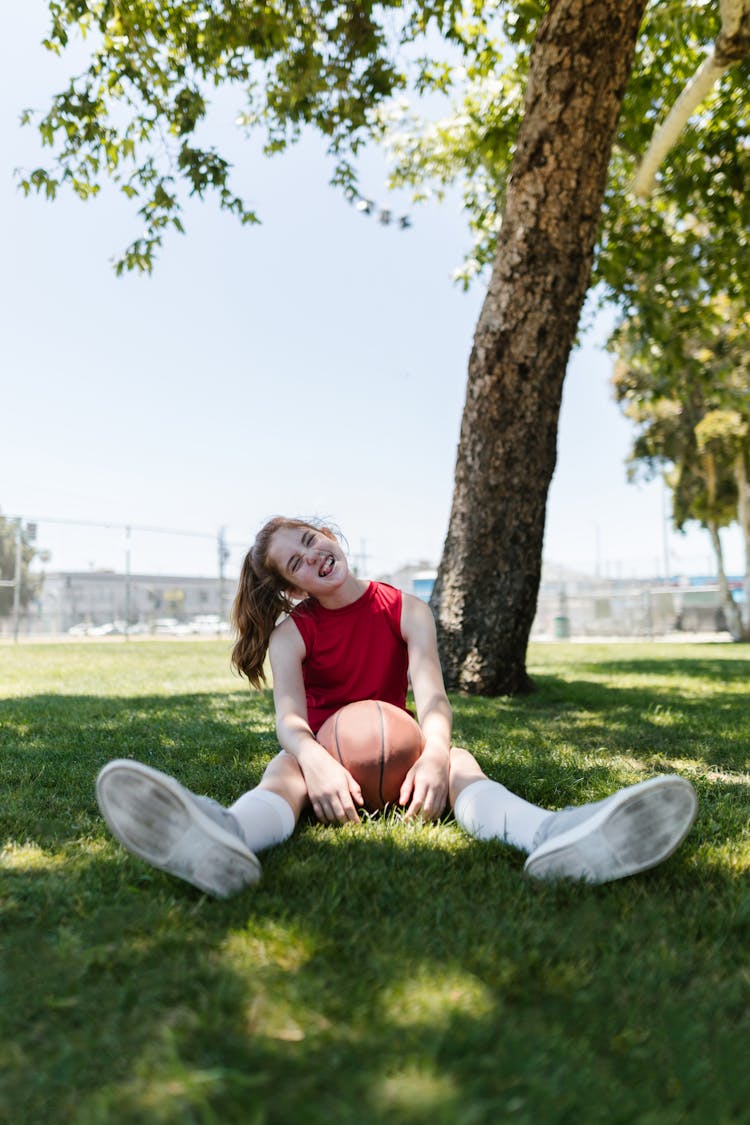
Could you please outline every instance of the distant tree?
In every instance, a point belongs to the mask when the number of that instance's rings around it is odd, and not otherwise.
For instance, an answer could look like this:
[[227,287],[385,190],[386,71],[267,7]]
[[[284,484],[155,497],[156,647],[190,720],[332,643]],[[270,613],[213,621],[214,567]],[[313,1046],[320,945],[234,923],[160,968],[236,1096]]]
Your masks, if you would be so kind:
[[[37,553],[30,539],[28,527],[21,525],[21,564],[20,605],[25,608],[33,598],[37,596],[41,581],[38,576],[30,574],[29,567]],[[10,521],[0,514],[0,578],[6,581],[13,581],[15,577],[17,542],[18,529],[15,521]],[[0,586],[0,617],[6,617],[11,614],[14,602],[14,588],[7,586]]]
[[[613,378],[616,397],[637,429],[630,460],[632,474],[642,471],[651,476],[662,470],[673,494],[673,521],[677,530],[693,519],[708,529],[714,549],[725,617],[735,640],[750,640],[750,391],[750,315],[745,307],[721,295],[705,298],[699,305],[694,297],[680,304],[664,302],[658,319],[652,306],[647,331],[639,316],[628,318],[614,334],[611,345],[617,357]],[[745,543],[744,611],[732,599],[725,572],[719,530],[735,522],[739,523]]]

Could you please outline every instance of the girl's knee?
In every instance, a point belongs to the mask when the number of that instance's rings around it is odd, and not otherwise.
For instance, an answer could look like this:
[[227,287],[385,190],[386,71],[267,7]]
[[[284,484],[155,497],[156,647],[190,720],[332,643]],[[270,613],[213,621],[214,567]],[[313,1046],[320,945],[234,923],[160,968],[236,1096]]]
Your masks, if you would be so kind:
[[272,791],[283,797],[292,807],[298,817],[307,803],[308,798],[306,786],[302,772],[295,758],[282,749],[269,763],[264,772],[259,787]]
[[452,746],[450,754],[450,768],[449,779],[450,801],[451,807],[453,807],[458,794],[469,785],[477,781],[486,779],[486,775],[472,754],[464,748]]

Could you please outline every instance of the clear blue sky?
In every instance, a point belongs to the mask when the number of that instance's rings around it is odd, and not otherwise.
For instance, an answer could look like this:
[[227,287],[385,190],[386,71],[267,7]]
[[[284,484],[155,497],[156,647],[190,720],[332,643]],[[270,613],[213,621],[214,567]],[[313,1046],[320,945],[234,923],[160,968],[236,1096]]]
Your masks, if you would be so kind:
[[[262,520],[274,513],[330,516],[344,530],[354,557],[365,553],[367,572],[380,574],[411,560],[438,560],[447,526],[468,356],[483,293],[481,284],[466,296],[450,280],[469,242],[458,199],[417,209],[386,193],[384,167],[378,154],[367,155],[362,189],[385,206],[411,211],[413,227],[405,232],[358,214],[326,182],[331,171],[316,137],[270,162],[232,124],[242,102],[240,90],[219,97],[211,136],[235,163],[235,185],[259,211],[263,226],[243,229],[210,201],[188,207],[186,237],[169,237],[153,278],[115,277],[110,261],[139,231],[133,207],[111,187],[86,206],[66,193],[53,204],[20,195],[12,169],[45,162],[35,130],[19,127],[18,116],[24,106],[44,107],[72,68],[38,45],[48,23],[42,0],[14,6],[1,46],[2,256],[0,507],[5,514],[195,530],[206,539],[132,532],[132,569],[182,573],[215,572],[215,534],[222,525],[232,546],[231,571]],[[665,536],[663,487],[627,484],[624,463],[632,433],[610,396],[605,317],[588,332],[567,374],[559,438],[558,463],[549,498],[544,559],[582,570],[628,576],[672,572],[704,572],[712,566],[709,539],[704,531]],[[124,532],[42,521],[38,545],[52,551],[51,568],[124,567]],[[728,567],[742,567],[740,538],[735,528],[726,537]]]

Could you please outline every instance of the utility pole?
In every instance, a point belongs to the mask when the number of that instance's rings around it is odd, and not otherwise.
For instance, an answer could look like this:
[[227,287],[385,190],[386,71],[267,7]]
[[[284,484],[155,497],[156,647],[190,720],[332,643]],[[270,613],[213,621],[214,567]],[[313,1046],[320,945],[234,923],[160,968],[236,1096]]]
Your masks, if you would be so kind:
[[126,525],[125,532],[125,635],[126,641],[129,636],[131,621],[131,527]]
[[14,643],[18,641],[20,621],[20,600],[21,578],[22,546],[22,525],[20,517],[16,522],[16,540],[13,605],[14,631]]
[[360,539],[360,551],[356,557],[355,574],[360,577],[367,573],[367,564],[370,557],[367,551],[367,539]]
[[671,567],[669,545],[670,517],[666,483],[662,477],[662,536],[663,566],[665,582],[669,583]]
[[230,553],[226,545],[226,527],[221,527],[218,532],[217,539],[218,563],[219,585],[219,617],[222,624],[225,620],[225,578],[224,567],[229,557]]
[[[0,579],[0,588],[16,589],[18,582],[18,566],[16,562],[16,577],[13,579]],[[14,594],[14,611],[15,609],[15,592]]]

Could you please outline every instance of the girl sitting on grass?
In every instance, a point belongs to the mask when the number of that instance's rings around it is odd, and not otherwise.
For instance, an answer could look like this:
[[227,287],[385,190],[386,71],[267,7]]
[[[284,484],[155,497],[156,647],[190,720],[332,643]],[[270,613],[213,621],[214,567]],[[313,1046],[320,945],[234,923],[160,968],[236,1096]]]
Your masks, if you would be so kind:
[[225,898],[258,880],[262,871],[255,854],[290,837],[302,812],[310,806],[318,820],[327,824],[358,822],[363,799],[356,779],[317,742],[315,736],[325,719],[347,703],[378,698],[405,709],[409,674],[425,749],[404,779],[399,798],[407,818],[437,819],[449,803],[459,825],[477,840],[499,839],[528,854],[523,871],[531,877],[581,879],[596,884],[638,873],[667,859],[685,838],[697,813],[697,798],[688,780],[664,774],[618,791],[603,800],[554,812],[531,804],[486,776],[470,752],[451,744],[452,717],[440,670],[432,612],[424,602],[383,583],[359,579],[350,569],[337,537],[327,528],[300,520],[276,517],[264,525],[244,560],[233,612],[237,636],[232,663],[256,688],[264,684],[264,659],[270,655],[279,752],[269,763],[258,786],[242,795],[228,810],[209,798],[194,795],[173,778],[146,765],[126,759],[108,762],[97,778],[97,799],[113,834],[135,855],[211,894]]

